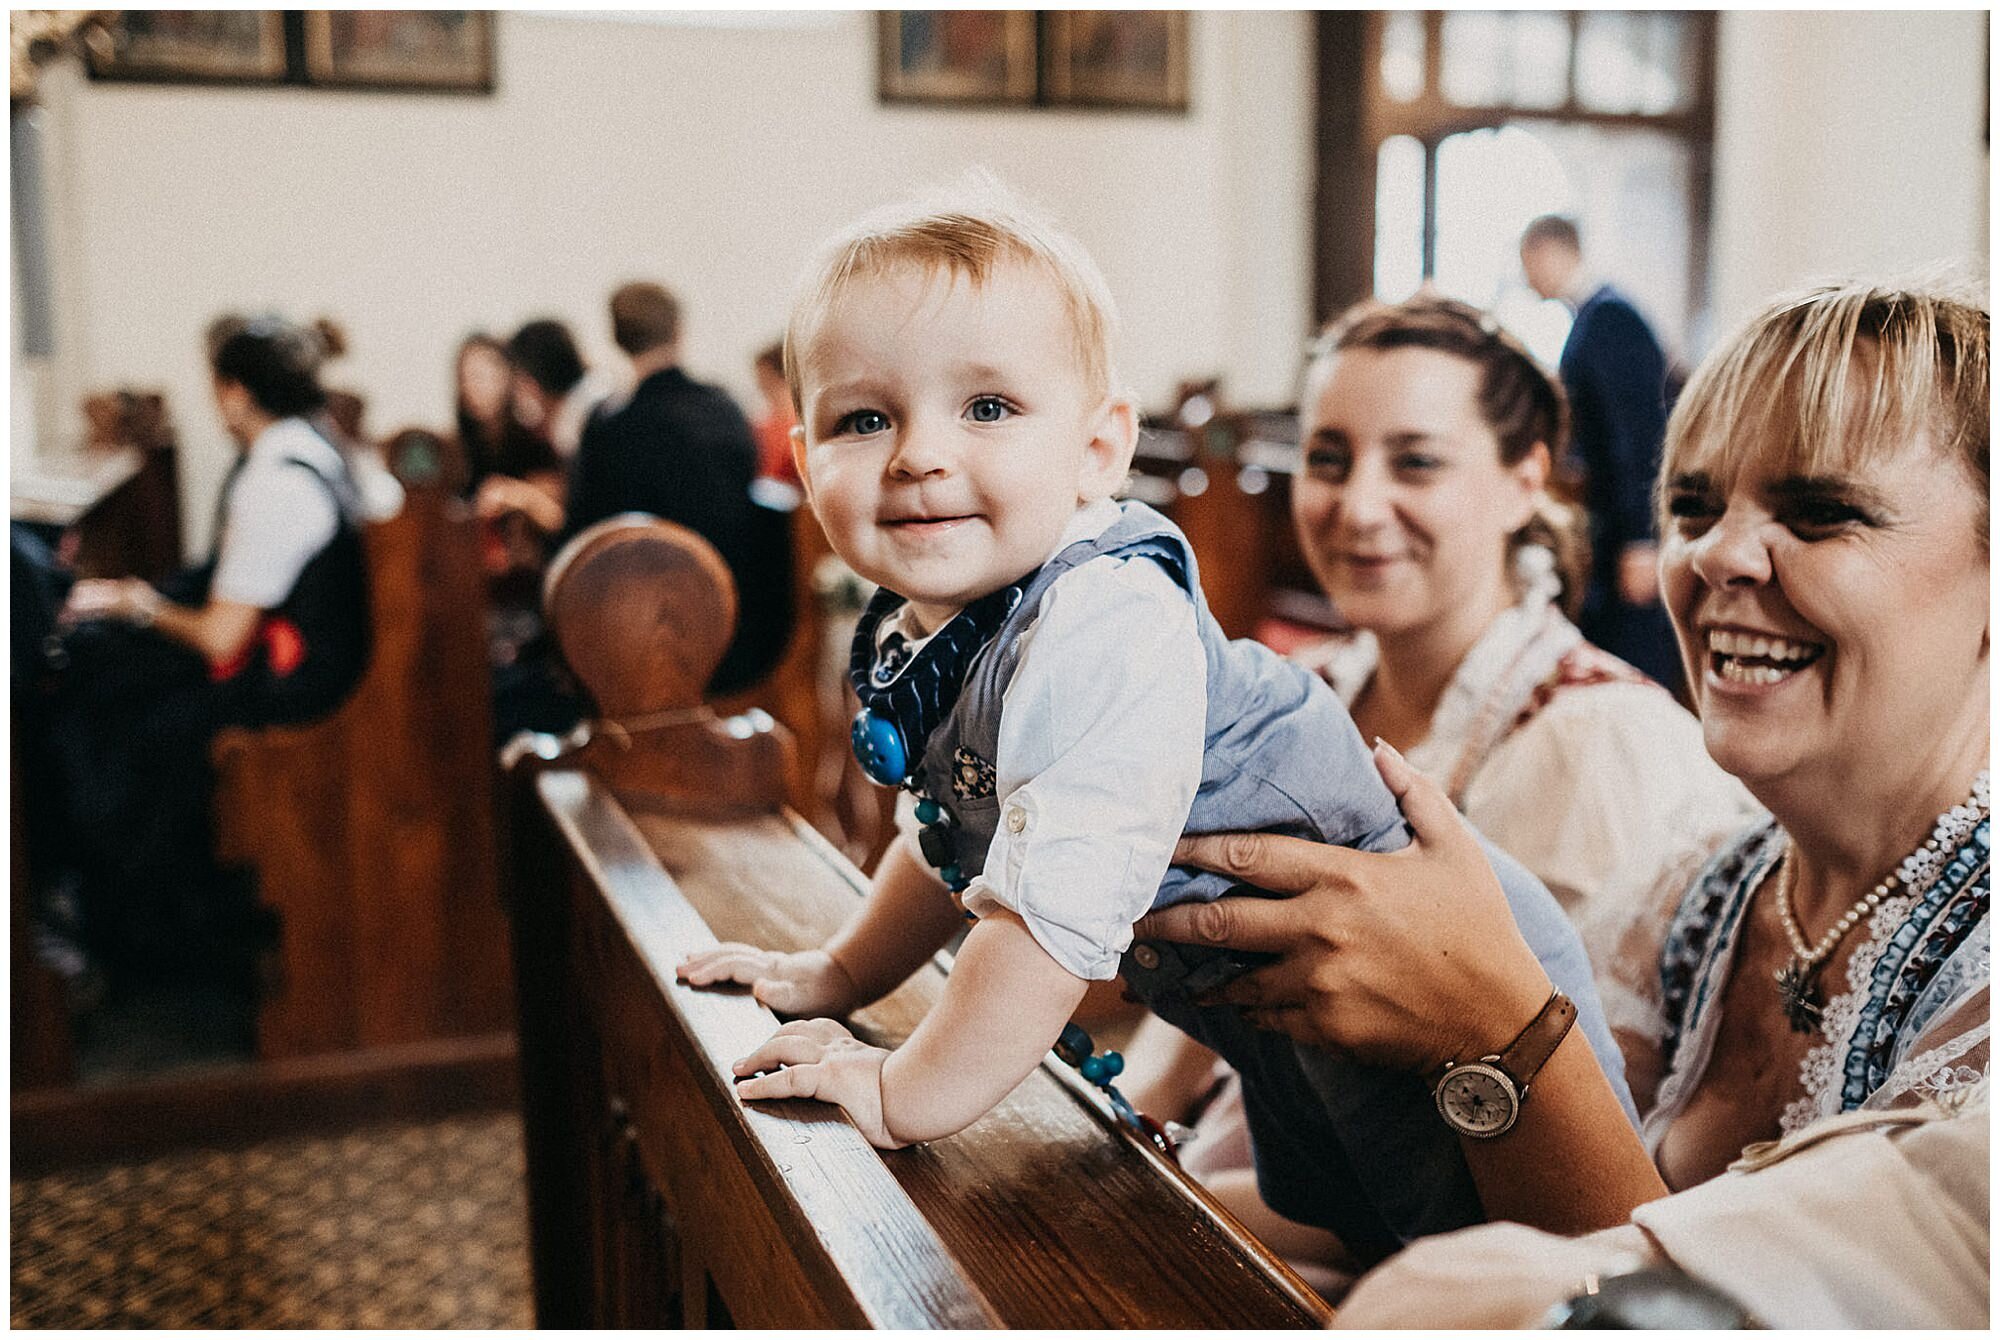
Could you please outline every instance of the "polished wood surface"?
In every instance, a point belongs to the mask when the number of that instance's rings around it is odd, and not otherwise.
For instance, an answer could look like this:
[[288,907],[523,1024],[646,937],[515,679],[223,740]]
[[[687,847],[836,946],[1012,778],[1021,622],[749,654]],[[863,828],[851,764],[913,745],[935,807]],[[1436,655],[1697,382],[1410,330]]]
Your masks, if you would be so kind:
[[483,595],[472,519],[462,503],[435,489],[410,488],[400,514],[366,529],[373,639],[369,668],[353,696],[329,718],[306,726],[224,732],[214,746],[218,855],[257,869],[260,895],[282,918],[275,982],[258,1018],[259,1055],[280,1058],[504,1030],[511,1014],[506,924],[497,893],[488,681],[480,616]]
[[[692,530],[655,518],[634,515],[607,519],[578,534],[552,560],[545,582],[545,611],[565,658],[599,710],[563,748],[563,758],[618,785],[671,798],[684,808],[726,813],[744,806],[769,807],[799,798],[805,789],[788,733],[762,710],[725,718],[702,692],[728,646],[737,604],[733,581],[719,553]],[[510,751],[540,746],[525,742],[510,745]]]
[[[693,991],[672,978],[682,955],[728,937],[792,948],[818,944],[852,910],[863,876],[750,769],[732,769],[676,749],[609,746],[600,727],[571,744],[516,752],[514,932],[538,1318],[543,1326],[714,1324],[781,1326],[1279,1327],[1323,1324],[1326,1306],[1197,1187],[1114,1120],[1092,1092],[1051,1060],[990,1115],[953,1138],[886,1154],[868,1146],[837,1108],[802,1102],[741,1105],[727,1068],[774,1029],[778,1020],[741,990]],[[887,1044],[907,1035],[938,995],[943,968],[933,966],[854,1019],[860,1032]],[[624,656],[695,660],[686,649],[661,648],[677,631],[639,621]],[[550,583],[551,611],[573,608],[561,591],[593,560],[581,551]],[[751,752],[775,734],[724,723],[720,736]],[[712,609],[697,593],[682,593],[655,608]],[[679,580],[706,580],[702,563],[673,560]],[[619,700],[628,713],[680,710],[669,704]],[[691,644],[707,645],[709,629],[689,628]]]

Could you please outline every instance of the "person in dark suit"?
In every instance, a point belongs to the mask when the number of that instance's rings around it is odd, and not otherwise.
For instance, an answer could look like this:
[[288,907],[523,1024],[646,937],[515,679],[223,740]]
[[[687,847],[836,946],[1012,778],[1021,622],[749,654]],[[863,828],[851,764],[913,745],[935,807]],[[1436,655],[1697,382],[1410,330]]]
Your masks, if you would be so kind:
[[586,424],[569,482],[564,539],[607,517],[629,512],[644,512],[693,529],[715,546],[735,577],[739,600],[737,634],[709,686],[710,693],[732,693],[766,676],[782,655],[792,627],[790,517],[752,498],[758,456],[751,428],[742,411],[722,389],[692,380],[680,366],[680,307],[674,296],[659,284],[639,282],[622,285],[609,300],[614,341],[631,358],[635,386],[623,405],[606,405]]
[[1572,459],[1583,475],[1583,499],[1590,515],[1592,560],[1578,624],[1587,638],[1677,692],[1681,683],[1680,659],[1659,594],[1652,497],[1669,408],[1668,362],[1659,340],[1635,306],[1613,286],[1596,280],[1585,270],[1577,225],[1553,214],[1533,220],[1521,237],[1521,261],[1528,283],[1543,299],[1560,299],[1575,308],[1575,318],[1560,359],[1560,374],[1572,407]]

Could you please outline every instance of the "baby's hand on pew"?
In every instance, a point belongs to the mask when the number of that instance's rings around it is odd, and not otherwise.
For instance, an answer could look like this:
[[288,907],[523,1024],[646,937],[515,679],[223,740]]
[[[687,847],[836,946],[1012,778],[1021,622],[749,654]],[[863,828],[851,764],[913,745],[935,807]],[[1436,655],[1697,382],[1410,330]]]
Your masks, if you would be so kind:
[[737,1092],[744,1101],[791,1098],[813,1098],[841,1106],[870,1144],[881,1149],[902,1148],[904,1143],[891,1135],[885,1123],[881,1088],[883,1065],[891,1053],[857,1040],[846,1028],[831,1019],[819,1018],[787,1022],[755,1052],[733,1064],[733,1073],[739,1077]]
[[844,1015],[860,1003],[858,990],[850,975],[832,956],[821,949],[788,954],[733,942],[687,956],[676,969],[677,977],[697,987],[729,982],[751,985],[753,998],[778,1013],[799,1016]]

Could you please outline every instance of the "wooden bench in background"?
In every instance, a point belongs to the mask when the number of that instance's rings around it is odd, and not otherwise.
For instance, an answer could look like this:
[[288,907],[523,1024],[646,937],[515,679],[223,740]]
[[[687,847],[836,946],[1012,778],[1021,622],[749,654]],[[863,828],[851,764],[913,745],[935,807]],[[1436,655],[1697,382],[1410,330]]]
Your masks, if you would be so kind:
[[[729,937],[796,949],[818,944],[854,908],[864,877],[786,804],[789,739],[766,715],[722,719],[700,703],[699,688],[727,641],[733,600],[720,559],[694,535],[665,523],[609,522],[573,541],[550,574],[550,623],[606,718],[564,744],[530,737],[510,749],[516,813],[513,922],[537,1312],[540,1325],[1292,1327],[1324,1324],[1328,1311],[1314,1294],[1159,1154],[1116,1122],[1086,1084],[1055,1062],[1032,1075],[994,1112],[953,1138],[885,1154],[869,1147],[838,1109],[807,1102],[739,1104],[727,1068],[773,1030],[778,1020],[741,990],[695,991],[673,980],[683,954]],[[853,1019],[860,1034],[887,1045],[906,1036],[937,996],[943,973],[932,967]]]
[[400,514],[366,526],[373,644],[369,666],[354,695],[326,720],[302,726],[226,732],[215,742],[217,839],[220,859],[255,867],[261,898],[282,917],[275,978],[258,1022],[259,1055],[276,1059],[505,1032],[511,1017],[505,919],[497,897],[489,690],[481,618],[484,597],[473,521],[463,504],[437,487],[408,486]]

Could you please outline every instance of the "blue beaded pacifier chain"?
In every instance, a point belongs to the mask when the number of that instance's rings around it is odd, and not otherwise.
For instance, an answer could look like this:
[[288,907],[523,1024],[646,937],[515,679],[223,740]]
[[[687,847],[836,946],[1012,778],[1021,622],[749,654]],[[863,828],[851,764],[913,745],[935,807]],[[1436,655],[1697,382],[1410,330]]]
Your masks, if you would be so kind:
[[924,856],[955,894],[970,884],[956,857],[955,820],[939,801],[928,794],[919,775],[924,748],[956,706],[972,664],[1020,602],[1032,575],[969,604],[912,653],[905,639],[894,632],[878,641],[877,633],[884,619],[905,604],[904,598],[885,588],[878,589],[858,622],[851,647],[849,677],[862,706],[851,725],[853,751],[866,776],[881,785],[903,787],[918,798],[919,844]]

